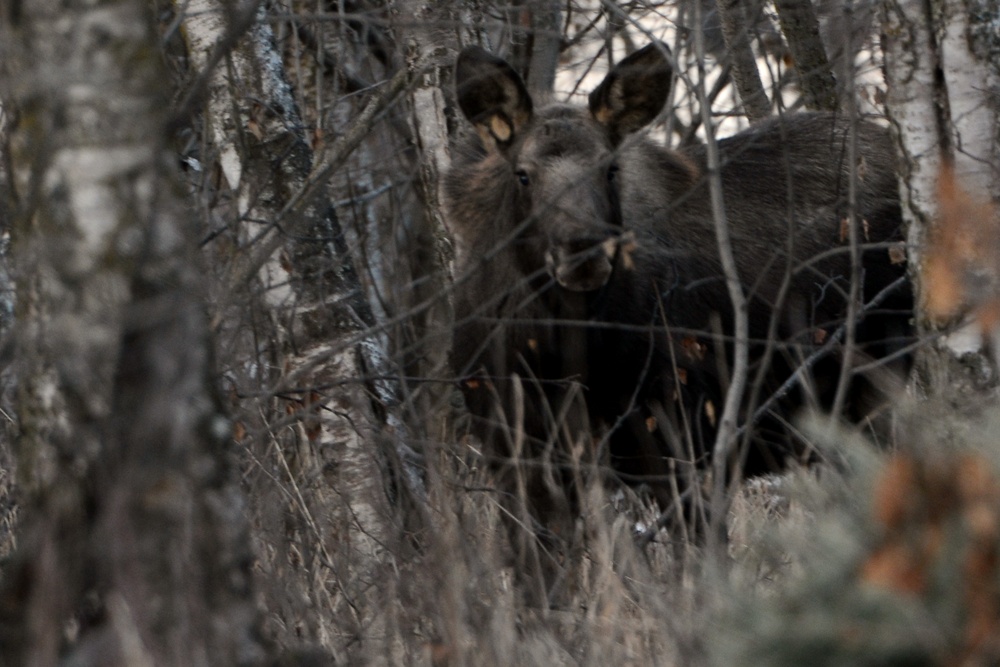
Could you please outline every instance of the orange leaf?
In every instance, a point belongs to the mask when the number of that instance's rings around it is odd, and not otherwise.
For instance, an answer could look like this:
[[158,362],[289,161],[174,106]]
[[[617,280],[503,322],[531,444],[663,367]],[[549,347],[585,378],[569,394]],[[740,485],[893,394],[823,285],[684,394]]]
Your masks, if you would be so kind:
[[976,312],[976,317],[982,331],[987,334],[990,334],[1000,326],[1000,299],[991,299],[980,305]]
[[907,261],[906,245],[901,242],[891,245],[888,250],[891,264],[896,265],[904,263]]
[[955,316],[962,309],[964,291],[960,278],[943,251],[935,250],[933,245],[923,266],[924,308],[930,318],[939,322],[943,322]]
[[878,550],[862,565],[861,572],[862,581],[878,587],[902,593],[918,593],[923,590],[926,582],[926,574],[917,562],[913,554],[902,544],[890,544]]
[[[984,299],[992,299],[1000,279],[997,268],[1000,251],[1000,221],[995,207],[987,200],[978,200],[958,185],[952,165],[946,163],[941,170],[938,181],[938,215],[928,237],[925,261],[923,266],[924,306],[929,317],[941,323],[958,315],[970,307],[976,309]],[[986,323],[993,326],[992,318],[986,317]]]
[[917,491],[917,471],[913,459],[902,455],[895,455],[888,461],[875,487],[873,497],[873,512],[876,522],[888,529],[896,528],[902,523],[909,512],[912,497]]
[[681,347],[682,349],[690,359],[700,361],[704,359],[706,349],[705,345],[701,344],[694,336],[687,336],[681,340]]
[[257,121],[253,119],[249,119],[247,123],[247,129],[258,141],[262,141],[264,136],[263,129]]

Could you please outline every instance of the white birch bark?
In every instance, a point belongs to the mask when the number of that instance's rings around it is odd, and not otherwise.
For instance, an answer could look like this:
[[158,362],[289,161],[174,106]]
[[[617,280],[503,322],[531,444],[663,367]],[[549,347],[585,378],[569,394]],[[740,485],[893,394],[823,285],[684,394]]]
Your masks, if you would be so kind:
[[472,25],[466,12],[460,12],[454,2],[444,2],[436,6],[405,0],[397,0],[396,7],[398,14],[409,18],[397,28],[398,38],[405,48],[406,66],[414,75],[414,84],[409,93],[411,131],[418,147],[419,180],[417,184],[423,205],[422,221],[434,245],[434,253],[427,266],[415,267],[419,275],[426,276],[427,287],[419,291],[419,297],[428,300],[427,307],[417,317],[420,333],[421,361],[417,373],[431,381],[414,392],[415,411],[424,414],[430,442],[446,442],[451,435],[449,419],[452,388],[447,382],[438,382],[450,376],[450,354],[453,313],[450,297],[454,250],[442,209],[444,176],[450,165],[449,137],[447,127],[445,90],[451,87],[452,66],[459,50],[459,35],[472,31],[453,28],[457,25]]
[[[284,235],[271,228],[261,234],[248,226],[243,230],[245,260],[235,262],[233,289],[253,274],[265,293],[283,350],[282,373],[276,380],[279,391],[304,391],[295,412],[300,421],[293,430],[293,449],[281,455],[296,460],[293,483],[303,488],[309,513],[320,542],[318,552],[339,589],[330,605],[350,610],[365,630],[362,653],[380,649],[378,642],[390,644],[378,577],[391,558],[392,531],[387,496],[386,456],[380,450],[386,440],[398,445],[406,432],[397,415],[395,388],[387,379],[365,380],[368,375],[386,379],[391,373],[380,341],[371,329],[373,322],[345,248],[335,245],[339,231],[325,190],[328,179],[371,128],[375,115],[405,83],[406,76],[396,77],[354,120],[322,154],[314,156],[304,136],[298,111],[264,10],[260,8],[247,33],[227,55],[228,68],[211,57],[235,22],[224,20],[223,3],[212,0],[192,0],[186,5],[185,26],[192,63],[211,82],[207,110],[211,137],[230,187],[237,194],[240,218],[281,225]],[[315,631],[322,643],[331,643],[321,627]],[[256,104],[264,105],[265,113],[253,112]],[[294,241],[301,237],[314,237],[310,242]],[[326,595],[310,591],[322,602]]]
[[[184,24],[189,57],[195,71],[205,78],[206,102],[205,119],[220,167],[230,188],[237,198],[237,212],[242,217],[256,213],[251,211],[250,190],[243,178],[244,165],[236,141],[247,132],[252,132],[246,100],[235,100],[232,94],[233,85],[255,85],[288,114],[287,120],[299,121],[288,83],[284,80],[282,62],[273,49],[273,36],[266,22],[266,12],[262,5],[256,11],[249,31],[240,48],[223,51],[232,22],[227,18],[226,4],[215,0],[186,0],[176,4],[184,13]],[[269,254],[259,269],[259,279],[265,287],[263,292],[271,307],[287,307],[293,299],[289,272],[281,266],[276,250]],[[227,73],[227,62],[231,63],[236,81],[231,81]]]
[[[15,186],[20,204],[14,227],[18,297],[17,328],[20,435],[17,450],[25,519],[21,547],[4,571],[2,597],[19,608],[4,614],[17,628],[0,628],[0,636],[17,638],[0,649],[5,664],[244,664],[264,662],[264,651],[253,635],[256,616],[249,584],[246,524],[228,460],[228,422],[220,412],[211,381],[210,352],[196,251],[179,206],[172,157],[165,147],[167,120],[162,67],[149,6],[140,1],[71,3],[42,0],[23,6],[15,21],[0,25],[0,37],[12,56],[3,90],[5,105],[18,110],[16,125],[10,128]],[[105,611],[68,640],[65,628],[85,604]]]
[[[83,558],[82,546],[58,536],[65,524],[81,523],[87,493],[59,461],[72,460],[81,478],[91,473],[102,450],[101,436],[96,428],[110,413],[113,364],[121,328],[121,311],[129,296],[126,266],[98,262],[101,252],[113,251],[113,241],[122,231],[115,188],[130,170],[146,166],[151,156],[148,145],[134,136],[120,136],[115,152],[97,152],[84,118],[121,115],[131,104],[141,108],[144,101],[120,86],[112,88],[67,47],[82,21],[96,28],[109,23],[112,35],[127,35],[143,28],[134,6],[62,16],[52,2],[39,2],[32,9],[19,33],[8,25],[0,36],[13,56],[12,71],[24,74],[4,81],[5,107],[19,109],[20,123],[11,129],[10,152],[15,192],[25,201],[26,212],[14,222],[13,237],[17,279],[17,405],[20,428],[15,448],[21,492],[27,516],[40,515],[37,525],[22,535],[19,558],[39,558],[42,575],[50,585],[41,591],[29,591],[21,601],[24,617],[22,646],[5,649],[22,660],[54,665],[62,626],[81,590],[70,563]],[[57,128],[50,108],[61,105],[68,122]],[[83,41],[81,57],[90,45]]]
[[[945,1],[899,0],[885,3],[884,28],[886,35],[885,63],[888,88],[887,108],[899,142],[902,212],[908,227],[908,252],[919,302],[923,291],[919,274],[928,233],[938,217],[937,185],[945,159],[953,164],[957,185],[979,199],[996,198],[996,183],[1000,172],[996,93],[1000,80],[997,56],[1000,51],[1000,4],[994,0]],[[954,358],[972,377],[972,383],[981,387],[997,385],[996,366],[984,356],[986,341],[974,324],[938,339],[936,346],[940,354]],[[934,332],[935,326],[919,311],[918,324],[923,332]]]

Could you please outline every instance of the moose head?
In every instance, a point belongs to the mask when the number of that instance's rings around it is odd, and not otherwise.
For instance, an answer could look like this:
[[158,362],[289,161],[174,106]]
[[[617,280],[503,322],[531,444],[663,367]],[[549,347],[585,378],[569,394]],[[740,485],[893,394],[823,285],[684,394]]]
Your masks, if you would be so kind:
[[610,278],[624,231],[619,197],[621,168],[618,149],[627,136],[647,125],[660,113],[668,96],[672,73],[667,46],[656,41],[622,60],[590,95],[588,109],[562,104],[536,105],[522,79],[508,63],[476,46],[466,47],[459,56],[456,67],[457,100],[464,115],[475,126],[484,150],[502,159],[508,167],[503,171],[515,196],[513,225],[519,230],[518,258],[529,272],[545,269],[562,288],[580,293],[600,289]]

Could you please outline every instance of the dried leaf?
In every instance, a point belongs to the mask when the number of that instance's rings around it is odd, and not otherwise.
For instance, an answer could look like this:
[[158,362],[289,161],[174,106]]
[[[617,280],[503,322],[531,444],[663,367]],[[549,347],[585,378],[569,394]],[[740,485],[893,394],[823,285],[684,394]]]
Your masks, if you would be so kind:
[[453,663],[454,659],[454,651],[450,645],[440,642],[431,642],[427,644],[427,653],[432,667],[447,667]]
[[635,265],[633,255],[638,246],[636,241],[634,232],[628,231],[621,236],[618,241],[619,245],[619,251],[622,261],[623,268],[630,271],[634,269]]
[[[841,219],[840,224],[840,243],[846,243],[850,238],[850,219],[846,217]],[[870,241],[870,223],[864,219],[860,219],[860,229],[864,241]]]
[[885,528],[890,530],[899,526],[907,516],[913,495],[917,490],[917,473],[916,466],[912,458],[897,454],[888,461],[874,489],[873,502],[873,515],[876,522]]
[[891,264],[896,265],[905,263],[907,260],[907,256],[905,243],[900,242],[889,247],[888,251]]
[[1000,488],[998,488],[997,481],[991,471],[990,464],[980,456],[968,454],[960,457],[956,465],[956,473],[954,477],[960,497],[963,501],[980,500],[1000,500]]
[[698,341],[694,336],[687,336],[680,341],[681,348],[688,358],[692,360],[701,361],[704,359],[706,351],[706,346]]
[[262,141],[264,137],[264,132],[260,125],[253,119],[249,119],[247,123],[247,129],[249,133],[255,137],[258,141]]
[[964,301],[964,292],[960,277],[948,259],[947,255],[931,246],[923,266],[924,309],[931,318],[939,322],[947,321],[959,313]]
[[862,581],[871,585],[901,593],[921,593],[926,585],[926,573],[910,550],[904,544],[893,543],[879,549],[862,564],[860,576]]
[[[1000,281],[997,262],[1000,257],[1000,220],[995,207],[987,200],[977,200],[957,183],[953,167],[947,164],[942,168],[938,181],[938,217],[928,237],[927,250],[923,267],[924,309],[931,319],[941,324],[969,310],[977,311],[985,301],[993,299]],[[998,323],[988,310],[980,319],[980,323],[994,328]]]
[[975,314],[977,320],[980,326],[981,331],[988,333],[995,331],[1000,324],[1000,299],[990,299],[981,304]]
[[311,419],[308,423],[304,424],[304,431],[308,440],[311,442],[316,442],[319,438],[322,432],[322,423],[315,419]]
[[[874,514],[884,533],[883,542],[862,564],[859,573],[861,581],[903,594],[924,594],[933,574],[935,582],[944,573],[957,584],[949,604],[961,604],[964,642],[945,664],[981,664],[971,657],[994,656],[1000,645],[996,641],[1000,628],[1000,502],[1000,483],[989,461],[977,453],[957,456],[923,457],[896,455],[889,460],[875,487]],[[938,600],[925,600],[936,605]]]
[[706,400],[704,407],[705,415],[708,420],[710,425],[714,428],[717,424],[717,419],[716,410],[714,404],[711,400]]

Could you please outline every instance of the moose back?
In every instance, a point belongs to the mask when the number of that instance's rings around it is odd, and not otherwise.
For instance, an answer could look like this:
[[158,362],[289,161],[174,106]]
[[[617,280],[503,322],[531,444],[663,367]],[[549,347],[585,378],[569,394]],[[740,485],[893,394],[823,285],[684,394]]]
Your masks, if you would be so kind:
[[[668,501],[673,483],[692,472],[708,452],[725,391],[733,312],[723,276],[709,198],[705,147],[672,151],[637,132],[661,113],[672,81],[667,47],[655,42],[621,61],[589,96],[589,108],[533,101],[519,75],[506,62],[474,46],[461,51],[456,67],[457,100],[477,133],[456,158],[445,182],[446,212],[457,250],[453,359],[479,434],[503,475],[516,459],[565,468],[606,445],[614,469],[627,480],[649,482],[659,498]],[[902,266],[892,263],[886,244],[901,238],[894,158],[887,131],[874,124],[820,113],[797,113],[771,119],[718,143],[725,210],[738,272],[748,300],[753,362],[770,359],[760,378],[765,391],[786,381],[796,364],[844,322],[853,271],[846,221],[853,217],[867,249],[861,254],[862,300],[883,292],[879,310],[859,309],[857,334],[863,355],[883,355],[885,335],[908,327],[910,297]],[[528,495],[543,515],[560,503],[560,474],[525,474]],[[814,367],[820,395],[835,385],[840,362]],[[782,434],[759,435],[776,459],[783,455]],[[800,391],[775,409],[788,412],[806,399]],[[775,432],[791,415],[777,414]],[[849,161],[852,132],[857,150]]]

